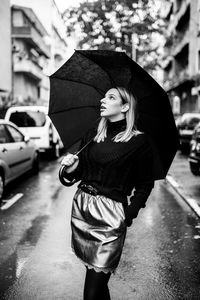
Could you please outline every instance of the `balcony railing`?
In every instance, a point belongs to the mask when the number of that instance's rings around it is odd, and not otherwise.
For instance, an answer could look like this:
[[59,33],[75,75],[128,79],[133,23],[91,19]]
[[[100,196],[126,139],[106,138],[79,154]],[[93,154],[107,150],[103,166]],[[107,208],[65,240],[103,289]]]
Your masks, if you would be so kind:
[[43,76],[42,70],[39,66],[34,64],[32,61],[23,59],[25,60],[22,60],[14,63],[14,72],[26,73],[27,74],[31,77],[37,80],[41,80],[42,79],[44,75]]
[[170,21],[168,28],[168,32],[173,32],[176,26],[178,25],[179,21],[181,18],[186,12],[188,8],[188,5],[190,5],[191,0],[186,0],[182,2],[180,7],[177,13],[173,15],[172,14],[172,19]]
[[190,40],[190,32],[189,27],[187,30],[182,33],[178,35],[177,36],[175,41],[171,49],[171,51],[172,55],[176,56],[183,48],[186,44],[189,44]]
[[164,86],[167,91],[174,88],[178,86],[184,82],[191,79],[189,75],[189,71],[187,66],[186,68],[178,71],[177,69],[176,73],[174,73],[171,72],[167,75],[166,73],[164,79],[165,81]]
[[37,32],[35,28],[28,26],[24,26],[20,27],[12,27],[12,37],[26,39],[30,44],[36,48],[37,52],[47,57],[48,59],[50,56],[50,47],[46,45],[42,36]]

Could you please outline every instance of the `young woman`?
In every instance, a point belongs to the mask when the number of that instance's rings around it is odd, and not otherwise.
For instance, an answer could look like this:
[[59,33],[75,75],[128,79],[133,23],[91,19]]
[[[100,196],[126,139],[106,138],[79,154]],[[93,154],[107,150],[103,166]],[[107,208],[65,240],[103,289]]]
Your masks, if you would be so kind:
[[75,253],[82,261],[86,267],[86,274],[84,290],[84,300],[110,299],[108,287],[108,283],[111,273],[114,272],[119,262],[126,234],[126,228],[132,224],[132,220],[137,217],[140,208],[145,207],[145,203],[154,185],[153,176],[153,157],[151,147],[147,137],[144,133],[137,131],[134,125],[136,102],[132,94],[128,92],[125,88],[119,87],[108,90],[101,102],[101,119],[98,128],[96,132],[91,131],[82,141],[83,145],[94,136],[94,138],[79,156],[68,153],[64,158],[61,164],[67,166],[66,177],[70,179],[82,180],[79,184],[73,200],[72,215],[71,223],[72,229],[72,246]]

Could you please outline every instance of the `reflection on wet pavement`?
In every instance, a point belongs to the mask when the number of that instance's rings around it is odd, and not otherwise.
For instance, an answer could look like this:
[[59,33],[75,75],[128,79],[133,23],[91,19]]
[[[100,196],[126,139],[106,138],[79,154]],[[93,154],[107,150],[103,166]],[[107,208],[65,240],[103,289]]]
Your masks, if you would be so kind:
[[22,271],[25,264],[36,244],[48,219],[48,216],[44,215],[46,216],[39,216],[34,219],[30,228],[28,228],[24,234],[24,235],[16,247],[14,253],[10,256],[8,258],[1,266],[0,264],[0,283],[1,281],[0,290],[0,295],[4,293],[4,292],[16,279],[20,277]]
[[[116,273],[111,279],[109,285],[111,289],[111,298],[115,300],[195,300],[200,299],[200,293],[199,289],[200,283],[200,221],[185,203],[173,195],[166,184],[161,183],[156,185],[145,209],[141,210],[137,219],[133,221],[133,225],[129,228],[121,261]],[[84,268],[74,256],[70,247],[70,220],[71,200],[74,192],[73,188],[66,189],[60,186],[56,178],[57,174],[51,175],[52,166],[46,169],[42,177],[28,187],[30,196],[12,210],[16,213],[17,209],[21,212],[16,215],[23,225],[28,224],[12,252],[8,247],[9,254],[6,260],[0,265],[0,272],[1,292],[5,291],[5,300],[29,300],[82,299],[82,294],[84,275]],[[16,232],[5,218],[4,232],[0,236],[0,243],[7,243],[8,236]],[[27,216],[34,211],[34,217],[30,220]],[[18,224],[13,213],[13,224]]]
[[132,227],[128,232],[124,250],[118,271],[112,282],[113,290],[117,290],[113,294],[113,299],[120,299],[119,294],[123,295],[123,290],[126,295],[123,299],[146,300],[185,299],[191,300],[200,299],[200,243],[196,237],[200,235],[200,224],[198,219],[186,205],[174,198],[174,195],[169,193],[164,183],[156,187],[145,209],[139,215],[138,219],[134,222]]

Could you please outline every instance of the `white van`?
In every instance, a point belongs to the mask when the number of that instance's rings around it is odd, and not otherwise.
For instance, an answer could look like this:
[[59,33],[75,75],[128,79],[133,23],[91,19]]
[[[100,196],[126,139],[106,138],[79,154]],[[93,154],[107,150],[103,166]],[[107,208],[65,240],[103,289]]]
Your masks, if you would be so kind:
[[62,149],[63,145],[61,140],[56,130],[47,114],[48,112],[48,108],[44,106],[16,106],[14,107],[10,107],[7,111],[5,117],[5,121],[10,121],[16,124],[21,130],[24,134],[29,136],[30,138],[34,140],[40,151],[40,152],[49,151],[55,157],[59,157],[60,153],[60,149]]

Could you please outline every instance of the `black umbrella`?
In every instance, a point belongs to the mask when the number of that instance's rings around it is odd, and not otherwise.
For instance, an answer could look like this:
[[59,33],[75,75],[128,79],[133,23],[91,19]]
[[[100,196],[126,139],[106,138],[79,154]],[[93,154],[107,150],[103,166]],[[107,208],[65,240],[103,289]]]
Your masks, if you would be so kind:
[[131,90],[137,99],[137,114],[136,125],[139,130],[145,132],[150,138],[155,154],[155,179],[161,179],[165,177],[174,157],[178,147],[178,137],[176,128],[168,97],[166,93],[156,81],[141,67],[123,52],[119,52],[104,50],[77,50],[55,73],[50,76],[50,92],[49,115],[53,122],[62,140],[65,147],[68,148],[76,142],[85,134],[87,130],[94,126],[96,121],[99,117],[100,100],[109,89],[114,87],[121,86]]

